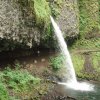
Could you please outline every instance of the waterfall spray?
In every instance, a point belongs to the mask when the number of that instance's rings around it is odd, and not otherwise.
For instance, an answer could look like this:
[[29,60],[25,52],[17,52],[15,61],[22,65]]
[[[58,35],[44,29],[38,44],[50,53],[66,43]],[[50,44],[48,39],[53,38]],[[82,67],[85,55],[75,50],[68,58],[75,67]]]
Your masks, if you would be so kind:
[[55,34],[57,38],[59,45],[61,51],[65,58],[66,70],[68,75],[69,75],[68,79],[66,83],[59,83],[65,85],[76,90],[91,91],[93,90],[93,85],[83,82],[81,83],[77,82],[77,78],[76,77],[75,72],[71,58],[70,54],[68,50],[67,45],[63,37],[62,33],[60,29],[54,20],[53,17],[50,16],[51,21],[54,28]]

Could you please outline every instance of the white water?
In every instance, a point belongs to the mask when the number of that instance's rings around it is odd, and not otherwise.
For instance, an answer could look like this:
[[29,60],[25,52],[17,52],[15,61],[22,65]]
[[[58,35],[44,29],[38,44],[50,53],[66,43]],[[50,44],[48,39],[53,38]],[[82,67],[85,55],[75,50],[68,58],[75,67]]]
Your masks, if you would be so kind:
[[62,33],[60,29],[52,17],[50,16],[52,24],[54,28],[55,34],[57,38],[61,51],[65,58],[65,62],[66,66],[67,75],[70,75],[68,77],[68,81],[65,83],[58,83],[64,85],[65,85],[70,88],[77,90],[88,91],[92,91],[93,89],[93,85],[83,82],[81,83],[77,82],[77,81],[74,68],[73,65],[70,54],[68,50],[67,45],[63,37]]

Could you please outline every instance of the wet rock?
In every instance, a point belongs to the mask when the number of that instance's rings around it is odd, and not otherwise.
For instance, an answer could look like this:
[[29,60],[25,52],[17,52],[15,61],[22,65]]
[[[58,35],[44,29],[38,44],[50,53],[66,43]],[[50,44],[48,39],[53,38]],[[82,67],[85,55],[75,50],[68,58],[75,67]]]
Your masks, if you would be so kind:
[[[33,13],[34,13],[31,8],[30,8],[28,4],[28,0],[23,1],[23,2],[19,0],[1,0],[0,3],[0,38],[3,39],[12,40],[12,42],[18,42],[19,44],[24,43],[29,47],[31,48],[31,47],[36,45],[40,45],[40,41],[42,43],[41,39],[44,39],[45,32],[40,32],[43,30],[43,26],[42,29],[42,30],[37,26],[36,27],[36,22],[35,17]],[[57,21],[60,27],[65,35],[66,36],[73,36],[78,34],[78,30],[77,23],[78,25],[77,10],[77,0],[64,0],[60,8],[59,6],[60,12],[57,18]],[[55,6],[53,4],[58,2],[58,0],[48,0],[51,4],[51,5]],[[21,4],[21,3],[26,3],[22,5]],[[49,47],[50,45],[47,44]],[[41,44],[44,45],[46,45],[45,44]],[[9,46],[8,43],[7,45]]]
[[34,60],[35,65],[37,62],[37,60]]
[[68,36],[69,37],[74,37],[78,35],[79,34],[78,23],[79,22],[78,15],[78,9],[77,0],[64,0],[61,7],[60,13],[57,18],[58,26],[59,24],[60,28],[62,31],[64,35],[64,37]]

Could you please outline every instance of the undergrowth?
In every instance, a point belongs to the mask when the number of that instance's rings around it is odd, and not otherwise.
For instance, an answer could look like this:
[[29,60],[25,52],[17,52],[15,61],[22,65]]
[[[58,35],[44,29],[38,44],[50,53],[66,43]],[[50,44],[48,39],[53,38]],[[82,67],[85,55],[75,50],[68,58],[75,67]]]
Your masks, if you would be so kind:
[[64,56],[63,55],[59,55],[55,57],[51,57],[50,60],[50,65],[51,65],[53,70],[56,71],[60,69],[64,66]]
[[1,80],[0,81],[0,100],[9,100],[9,96],[5,85],[3,84]]
[[90,39],[81,39],[76,41],[72,46],[72,48],[74,48],[75,50],[75,48],[88,49],[94,49],[98,48],[96,49],[100,48],[100,38],[94,38]]
[[87,36],[88,32],[89,33],[93,34],[90,32],[94,31],[94,30],[99,28],[99,14],[98,16],[99,12],[98,4],[97,0],[90,0],[92,1],[86,0],[78,0],[79,8],[79,13],[80,17],[79,15],[80,22],[79,27],[80,31],[80,35],[83,36]]
[[24,91],[29,91],[33,88],[35,88],[33,87],[40,83],[40,79],[38,78],[36,78],[30,74],[27,70],[23,70],[19,69],[19,65],[17,64],[16,63],[17,67],[16,69],[12,69],[8,67],[4,70],[5,71],[0,72],[0,100],[12,100],[9,98],[13,97],[9,94],[9,91],[12,91],[16,99],[16,94],[19,93],[26,92]]
[[75,68],[75,72],[78,74],[82,73],[81,72],[84,68],[84,57],[81,55],[73,55],[72,57],[72,61]]
[[100,63],[100,52],[96,52],[92,54],[92,58],[93,64],[94,67],[97,72],[100,72],[99,61]]

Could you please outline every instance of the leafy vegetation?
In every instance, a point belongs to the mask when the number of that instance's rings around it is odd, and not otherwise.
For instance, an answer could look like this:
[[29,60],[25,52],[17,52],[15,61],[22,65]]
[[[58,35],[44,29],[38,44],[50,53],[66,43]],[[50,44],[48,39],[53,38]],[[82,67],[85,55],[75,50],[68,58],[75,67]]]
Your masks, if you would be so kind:
[[92,54],[92,58],[93,64],[94,69],[98,72],[100,72],[99,61],[100,63],[100,52],[96,52]]
[[84,79],[89,79],[87,80],[91,79],[100,81],[99,74],[100,76],[99,72],[100,74],[99,62],[100,56],[99,55],[100,53],[98,52],[92,52],[94,53],[90,53],[88,54],[90,58],[89,59],[91,58],[92,59],[88,61],[87,64],[89,63],[88,68],[88,70],[91,70],[91,68],[93,72],[89,71],[91,72],[87,72],[86,68],[84,68],[88,66],[85,65],[86,61],[87,60],[85,60],[87,56],[86,57],[86,53],[84,56],[84,53],[81,53],[77,54],[77,53],[72,55],[72,59],[74,67],[75,67],[75,71],[78,77]]
[[79,74],[80,74],[84,67],[84,56],[80,55],[74,55],[73,54],[72,59],[75,69],[76,73]]
[[51,10],[50,10],[48,2],[45,0],[30,0],[30,4],[33,11],[35,15],[36,23],[37,25],[41,26],[45,25],[46,28],[48,26],[51,13]]
[[[17,68],[13,70],[14,69],[10,69],[8,66],[4,71],[0,72],[0,100],[11,100],[8,98],[12,98],[11,97],[8,92],[9,90],[13,92],[14,94],[23,92],[28,91],[30,91],[32,87],[33,89],[35,85],[36,87],[38,83],[39,84],[40,83],[40,79],[38,78],[33,77],[27,70],[22,70],[18,68],[20,66],[17,64],[16,63],[17,67]],[[16,96],[15,94],[14,96]]]
[[88,34],[92,34],[92,32],[95,32],[93,31],[98,30],[99,26],[99,14],[98,16],[99,12],[98,4],[97,0],[90,0],[92,1],[86,0],[78,0],[79,6],[79,12],[80,18],[79,16],[80,20],[80,26],[79,24],[80,34],[82,36],[87,36]]
[[9,98],[7,90],[5,86],[1,81],[0,79],[0,100],[9,100]]
[[8,87],[12,88],[17,91],[21,91],[27,89],[28,87],[28,85],[32,84],[36,85],[35,84],[39,83],[40,80],[37,78],[35,78],[26,71],[18,71],[20,70],[13,71],[10,69],[8,69],[4,71],[4,73],[3,78],[4,76],[6,80],[5,81],[8,85]]
[[63,55],[59,55],[55,57],[51,57],[50,60],[50,65],[52,66],[53,70],[57,71],[58,70],[62,68],[64,64],[64,56]]
[[75,48],[87,49],[91,49],[96,48],[94,49],[99,48],[100,48],[100,38],[95,38],[95,37],[91,39],[80,39],[75,42],[72,46],[72,48],[76,49]]
[[62,4],[63,4],[63,1],[61,0],[56,0],[55,2],[51,3],[50,4],[51,12],[53,17],[57,17],[60,13],[60,9]]

